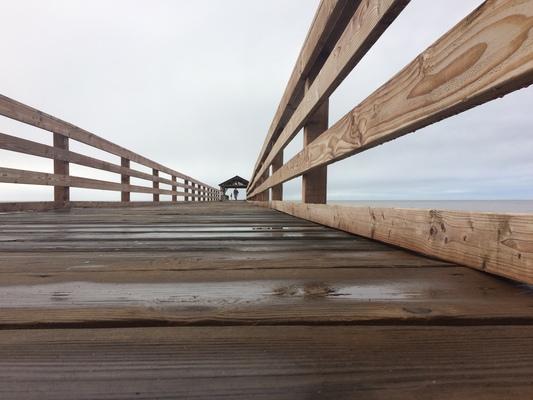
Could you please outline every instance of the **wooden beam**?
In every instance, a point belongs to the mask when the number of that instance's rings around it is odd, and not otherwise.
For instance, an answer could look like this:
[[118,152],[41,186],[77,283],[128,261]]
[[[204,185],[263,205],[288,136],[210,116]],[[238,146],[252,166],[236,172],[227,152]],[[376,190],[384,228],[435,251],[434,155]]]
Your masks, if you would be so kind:
[[[130,200],[130,193],[126,191],[122,191],[121,194],[121,201],[124,202],[129,202]],[[127,159],[123,157],[121,157],[121,167],[130,169],[130,160]],[[127,185],[131,184],[130,183],[130,177],[129,175],[121,174],[121,183]]]
[[321,64],[320,56],[324,54],[325,47],[331,49],[339,37],[331,34],[340,23],[347,23],[346,15],[351,16],[360,2],[360,0],[349,1],[345,0],[322,0],[320,3],[289,80],[260,152],[253,171],[251,183],[253,179],[262,173],[257,173],[272,144],[276,139],[281,131],[296,109],[303,96],[305,81],[309,71],[319,63]]
[[126,149],[103,138],[57,118],[31,107],[2,95],[0,95],[0,115],[64,136],[115,155],[126,158],[132,161],[150,168],[159,170],[168,174],[192,181],[202,183],[193,178],[155,162],[145,157]]
[[[177,190],[177,186],[175,184],[177,182],[177,178],[176,176],[172,176],[172,180],[174,183],[172,186],[172,191],[176,192],[175,191]],[[177,195],[173,194],[175,195],[172,195],[172,202],[177,202]]]
[[[55,160],[59,160],[119,174],[132,177],[173,185],[171,180],[156,176],[119,165],[105,161],[86,156],[75,152],[46,145],[36,142],[1,133],[0,134],[0,148],[11,151],[43,157]],[[176,186],[184,188],[189,188],[192,186],[177,182]]]
[[[56,207],[60,208],[64,208],[70,200],[70,191],[68,186],[54,186],[54,202],[56,203]],[[69,139],[59,134],[53,133],[53,142],[54,148],[64,150],[68,150],[69,146]],[[54,174],[69,176],[69,163],[65,161],[58,160],[54,160]]]
[[295,156],[265,182],[252,191],[252,196],[280,183],[287,181],[317,167],[330,164],[426,126],[529,85],[533,82],[533,41],[528,37],[533,16],[533,1],[489,0],[458,24],[388,82],[342,118],[318,139]]
[[[184,198],[184,201],[189,201],[188,193],[190,189],[189,188],[185,188],[185,190],[184,190],[186,194]],[[184,180],[185,185],[187,186],[189,185],[189,181],[188,180]]]
[[118,183],[86,178],[53,174],[0,167],[0,182],[11,183],[41,185],[86,188],[102,190],[119,191],[168,195],[184,195],[184,192],[176,192],[164,189],[157,189],[143,186],[129,185]]
[[[280,185],[273,186],[271,190],[271,196],[272,200],[277,201],[282,201],[283,199],[283,184],[278,184]],[[272,173],[273,173],[283,166],[283,151],[279,153],[278,153],[277,157],[273,159],[272,166]]]
[[[325,204],[327,200],[327,166],[322,166],[309,171],[302,175],[302,202],[307,203]],[[328,129],[329,105],[329,100],[325,100],[323,104],[317,109],[304,127],[303,137],[304,139],[304,148],[308,146]]]
[[[159,194],[154,192],[153,195],[153,201],[155,202],[159,202]],[[159,189],[159,183],[154,181],[152,185],[153,189],[155,190]],[[153,169],[152,171],[152,175],[157,177],[158,175],[159,177],[159,172],[157,169]]]
[[359,207],[294,203],[290,202],[276,202],[266,203],[258,202],[259,205],[267,205],[279,211],[323,225],[397,246],[427,255],[533,285],[533,215],[525,214],[505,214],[453,211]]
[[336,50],[331,53],[320,70],[315,69],[315,74],[303,99],[276,138],[272,135],[267,136],[267,141],[273,142],[269,154],[260,153],[259,161],[265,160],[261,168],[253,170],[258,173],[251,178],[249,189],[254,189],[257,180],[256,176],[262,174],[279,152],[283,150],[306,123],[306,122],[320,106],[333,92],[363,57],[387,28],[401,12],[409,2],[409,0],[374,0],[361,3],[351,17],[336,45]]

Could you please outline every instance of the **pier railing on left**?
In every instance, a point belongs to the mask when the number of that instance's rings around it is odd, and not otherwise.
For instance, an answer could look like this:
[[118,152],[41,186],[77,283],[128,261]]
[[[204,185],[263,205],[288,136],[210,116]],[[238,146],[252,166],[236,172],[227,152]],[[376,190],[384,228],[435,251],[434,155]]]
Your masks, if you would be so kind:
[[[163,165],[62,120],[9,98],[0,95],[0,115],[51,132],[53,136],[53,146],[43,144],[0,132],[0,149],[46,158],[53,160],[54,173],[47,173],[18,169],[0,167],[0,182],[9,183],[54,186],[54,201],[34,202],[0,203],[0,211],[19,210],[39,210],[55,208],[64,208],[72,206],[83,207],[143,205],[161,204],[160,195],[171,196],[170,204],[177,202],[179,197],[186,201],[217,201],[220,197],[220,191],[198,180]],[[70,202],[70,187],[83,188],[121,192],[121,200],[113,202],[98,202],[92,201]],[[71,175],[69,171],[70,163],[115,173],[120,175],[120,182],[115,182]],[[69,150],[69,140],[77,141],[114,155],[120,157],[120,164],[102,160]],[[130,201],[130,193],[145,193],[152,194],[152,201]],[[152,169],[152,174],[130,168],[130,161]],[[150,186],[131,185],[130,177],[137,178],[151,182]],[[160,176],[160,172],[169,175],[170,179]],[[166,185],[170,188],[161,188],[160,185]]]

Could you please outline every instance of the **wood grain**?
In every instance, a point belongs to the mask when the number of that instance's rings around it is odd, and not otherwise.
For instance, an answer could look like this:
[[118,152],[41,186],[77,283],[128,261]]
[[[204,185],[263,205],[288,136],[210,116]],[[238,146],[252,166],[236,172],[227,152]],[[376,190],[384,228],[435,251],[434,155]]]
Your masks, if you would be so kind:
[[11,183],[40,185],[76,187],[102,190],[121,191],[144,193],[151,193],[173,195],[171,194],[184,195],[184,192],[174,192],[170,190],[153,188],[135,185],[127,185],[119,183],[80,177],[29,171],[0,167],[0,182]]
[[[32,141],[1,133],[0,134],[0,148],[3,149],[20,153],[32,155],[76,164],[120,174],[125,177],[134,177],[150,181],[162,183],[187,189],[192,188],[189,184],[178,182],[175,183],[171,180],[129,168],[129,160],[123,157],[121,159],[121,165],[101,160],[68,150],[46,145]],[[126,160],[128,165],[126,168]]]
[[344,206],[303,204],[287,202],[272,202],[270,206],[280,211],[324,225],[405,248],[420,253],[527,283],[533,284],[533,214],[502,214],[456,211],[356,207]]
[[258,162],[263,162],[250,181],[249,190],[253,189],[257,181],[256,177],[261,175],[270,165],[279,152],[283,150],[306,123],[319,107],[323,104],[369,50],[382,34],[401,12],[409,2],[409,0],[367,0],[360,3],[335,46],[335,50],[330,54],[322,67],[312,81],[302,100],[280,133],[277,137],[267,136],[267,141],[273,142],[269,154],[260,153]]
[[133,399],[288,399],[293,400],[326,399],[433,399],[437,400],[466,399],[500,400],[509,398],[528,399],[533,389],[533,326],[493,326],[484,327],[211,327],[73,330],[34,330],[0,333],[0,398],[5,399]]
[[361,0],[348,1],[344,0],[321,0],[318,8],[284,92],[253,170],[252,179],[263,174],[257,174],[258,168],[275,140],[282,131],[284,126],[297,108],[303,96],[305,81],[311,69],[321,67],[329,53],[337,41],[338,37],[336,31],[342,31],[355,11]]
[[512,394],[520,398],[531,392],[533,303],[531,288],[470,269],[419,255],[249,203],[239,202],[169,203],[152,207],[102,208],[88,208],[26,213],[16,212],[0,214],[0,395],[1,399],[124,398],[343,398],[398,399],[416,397],[422,391],[425,397],[498,399]]
[[533,38],[530,33],[533,25],[533,2],[526,0],[489,0],[484,3],[378,90],[342,118],[318,139],[290,160],[266,181],[249,193],[250,198],[271,187],[300,175],[313,168],[332,163],[416,130],[529,85],[533,82]]
[[[54,201],[58,208],[64,208],[70,200],[70,190],[68,186],[54,186]],[[59,160],[54,160],[54,174],[61,175],[67,177],[69,176],[69,163],[65,161]],[[69,139],[61,135],[54,133],[53,136],[53,144],[55,148],[68,151],[69,145]]]

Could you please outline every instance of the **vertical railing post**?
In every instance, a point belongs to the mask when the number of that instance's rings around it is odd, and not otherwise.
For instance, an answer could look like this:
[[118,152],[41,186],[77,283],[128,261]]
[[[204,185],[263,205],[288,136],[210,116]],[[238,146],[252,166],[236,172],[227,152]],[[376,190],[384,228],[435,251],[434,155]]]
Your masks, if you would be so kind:
[[[184,197],[184,201],[189,201],[189,198],[186,194]],[[190,184],[188,180],[184,180],[184,183],[185,185],[189,185]],[[184,188],[184,192],[187,193],[189,192],[189,188]]]
[[[283,199],[283,184],[279,184],[274,186],[271,188],[271,199],[274,201],[282,201]],[[273,160],[271,165],[272,171],[272,175],[276,171],[283,166],[283,149]]]
[[[269,201],[269,197],[270,191],[268,189],[263,192],[257,195],[256,198],[257,201]],[[259,179],[258,182],[258,186],[268,179],[269,175],[269,168],[267,168],[263,174]]]
[[[70,199],[70,188],[67,186],[54,186],[54,198],[55,206],[59,208],[64,208],[68,206]],[[69,138],[65,136],[55,133],[53,133],[53,146],[60,149],[67,150],[69,149]],[[57,174],[65,176],[69,176],[69,162],[60,160],[54,160],[54,174]]]
[[[157,193],[153,193],[153,201],[155,202],[159,202],[159,194]],[[157,169],[153,169],[152,174],[154,177],[158,177],[159,176],[159,172]],[[153,181],[153,189],[159,189],[159,182],[155,181]]]
[[[177,202],[177,194],[173,194],[172,197],[172,202]],[[177,178],[176,176],[172,176],[171,178],[173,183],[175,183],[177,182]],[[177,190],[177,186],[173,184],[172,187],[172,191],[176,192]]]
[[[302,175],[302,202],[306,203],[325,204],[327,200],[327,166],[322,166],[314,169]],[[329,99],[326,99],[311,116],[304,128],[304,148],[312,142],[325,131],[328,129]],[[309,78],[306,83],[306,92],[311,83]]]
[[[124,202],[129,202],[130,200],[130,192],[128,191],[123,191],[125,190],[121,191],[121,201]],[[129,185],[130,183],[130,175],[128,174],[123,174],[125,173],[121,174],[121,184]],[[130,169],[130,160],[126,158],[122,157],[121,158],[121,167]]]

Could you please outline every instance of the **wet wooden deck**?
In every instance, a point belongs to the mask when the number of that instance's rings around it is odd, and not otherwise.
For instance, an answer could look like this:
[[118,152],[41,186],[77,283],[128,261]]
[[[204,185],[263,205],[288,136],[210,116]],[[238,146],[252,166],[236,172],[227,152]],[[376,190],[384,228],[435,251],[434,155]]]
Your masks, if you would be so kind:
[[0,399],[146,398],[339,399],[467,398],[494,399],[531,396],[533,392],[533,294],[528,287],[465,268],[421,256],[241,202],[180,204],[175,206],[13,213],[0,214]]

